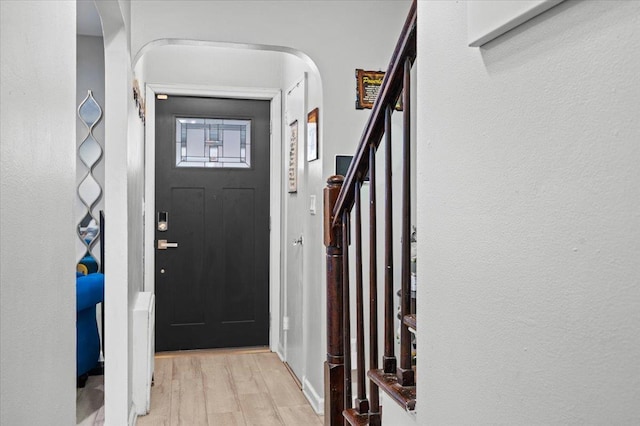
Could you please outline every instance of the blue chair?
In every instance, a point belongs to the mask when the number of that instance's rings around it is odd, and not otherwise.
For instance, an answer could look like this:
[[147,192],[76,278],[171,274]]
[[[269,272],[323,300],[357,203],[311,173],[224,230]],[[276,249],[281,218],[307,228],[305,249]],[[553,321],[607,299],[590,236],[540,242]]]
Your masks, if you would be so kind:
[[98,366],[100,351],[100,342],[96,318],[96,305],[104,301],[104,275],[101,273],[94,273],[86,275],[77,272],[76,285],[77,313],[76,330],[77,328],[77,376],[80,387],[83,387],[89,372]]
[[77,265],[77,272],[81,272],[82,274],[86,275],[94,273],[99,272],[98,264],[95,258],[91,255],[87,253],[80,261]]

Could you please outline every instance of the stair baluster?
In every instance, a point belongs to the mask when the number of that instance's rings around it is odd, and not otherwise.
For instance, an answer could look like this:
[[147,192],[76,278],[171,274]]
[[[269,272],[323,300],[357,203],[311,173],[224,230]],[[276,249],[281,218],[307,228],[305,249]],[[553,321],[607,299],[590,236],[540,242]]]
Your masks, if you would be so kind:
[[[411,292],[411,173],[410,162],[411,132],[411,70],[416,57],[417,4],[414,0],[397,44],[375,103],[352,162],[345,176],[331,176],[324,193],[325,244],[327,252],[327,360],[325,368],[325,424],[329,426],[356,425],[380,425],[382,409],[379,399],[379,388],[408,411],[415,408],[415,367],[412,361],[412,337],[409,327],[416,329],[415,301]],[[400,345],[398,357],[395,352],[395,318],[394,305],[392,139],[391,131],[392,115],[401,96],[403,113],[402,158],[400,204],[402,219],[401,227],[400,302]],[[383,306],[384,330],[382,368],[379,368],[378,316],[377,231],[377,186],[376,155],[383,136],[385,140],[384,182],[384,273]],[[365,236],[369,241],[369,299],[368,308],[369,324],[365,331],[365,309],[363,279],[361,188],[368,174],[369,178],[369,232]],[[351,362],[350,275],[351,265],[355,274],[356,312],[356,399],[352,402]],[[354,262],[349,266],[349,247],[352,230],[354,234]],[[369,377],[369,393],[367,398],[366,381]],[[368,349],[369,357],[365,366],[365,357]]]

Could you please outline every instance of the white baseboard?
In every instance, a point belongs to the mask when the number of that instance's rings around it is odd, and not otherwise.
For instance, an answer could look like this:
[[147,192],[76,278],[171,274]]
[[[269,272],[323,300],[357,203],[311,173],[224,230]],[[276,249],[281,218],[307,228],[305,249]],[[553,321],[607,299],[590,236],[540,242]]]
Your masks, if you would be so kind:
[[324,415],[324,397],[320,396],[325,394],[323,392],[318,393],[317,391],[305,377],[303,380],[303,393],[316,413],[320,415]]
[[279,357],[282,362],[286,362],[285,356],[284,353],[284,347],[280,344],[282,343],[278,343],[276,351],[276,353]]
[[135,425],[137,421],[137,417],[135,405],[132,402],[129,413],[128,425],[131,426],[135,426]]

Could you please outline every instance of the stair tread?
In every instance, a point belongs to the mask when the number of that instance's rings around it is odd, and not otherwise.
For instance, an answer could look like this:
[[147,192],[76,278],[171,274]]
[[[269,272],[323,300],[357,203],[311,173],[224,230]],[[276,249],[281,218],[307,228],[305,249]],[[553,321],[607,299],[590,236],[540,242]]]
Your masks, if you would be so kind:
[[368,373],[368,377],[375,383],[403,408],[408,411],[411,411],[415,409],[416,397],[416,386],[401,386],[398,382],[396,375],[392,373],[386,373],[382,370],[378,369],[379,370],[370,370]]
[[343,416],[351,426],[365,426],[369,424],[369,420],[368,413],[363,414],[359,414],[357,410],[353,408],[343,410]]
[[411,314],[409,315],[405,315],[403,321],[403,323],[409,327],[414,328],[412,329],[417,330],[417,323],[416,316],[415,314]]

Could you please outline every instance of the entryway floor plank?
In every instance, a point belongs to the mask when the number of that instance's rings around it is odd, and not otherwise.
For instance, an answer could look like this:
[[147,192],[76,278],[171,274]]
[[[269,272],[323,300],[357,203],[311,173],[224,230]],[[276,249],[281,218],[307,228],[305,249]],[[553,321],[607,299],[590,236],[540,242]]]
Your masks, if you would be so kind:
[[151,391],[151,409],[149,415],[137,417],[137,426],[217,425],[242,426],[256,425],[265,426],[322,425],[322,417],[316,415],[287,369],[277,355],[263,348],[248,349],[170,352],[157,354],[155,361],[154,385]]

